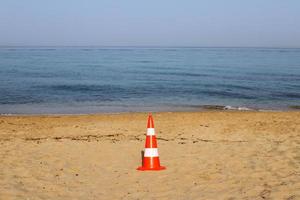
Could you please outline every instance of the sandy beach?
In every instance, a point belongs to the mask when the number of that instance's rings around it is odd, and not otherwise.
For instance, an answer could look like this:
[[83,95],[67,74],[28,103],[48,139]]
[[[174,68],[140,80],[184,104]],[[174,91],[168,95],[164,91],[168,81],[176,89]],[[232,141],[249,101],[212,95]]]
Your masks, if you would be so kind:
[[90,115],[40,116],[0,116],[0,200],[21,199],[148,199],[263,199],[300,199],[300,112],[232,112],[211,111],[209,112],[177,112],[153,113],[161,163],[168,168],[163,171],[142,172],[135,169],[141,165],[141,153],[143,149],[146,130],[147,113],[104,114]]

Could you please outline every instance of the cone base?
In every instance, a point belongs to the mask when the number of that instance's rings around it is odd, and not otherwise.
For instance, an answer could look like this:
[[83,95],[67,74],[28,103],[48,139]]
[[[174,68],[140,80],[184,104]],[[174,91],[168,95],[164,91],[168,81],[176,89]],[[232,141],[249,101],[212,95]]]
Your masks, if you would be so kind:
[[154,168],[149,168],[142,166],[141,166],[137,168],[137,170],[144,171],[149,171],[147,170],[151,171],[155,171],[164,170],[167,168],[163,166],[156,167]]

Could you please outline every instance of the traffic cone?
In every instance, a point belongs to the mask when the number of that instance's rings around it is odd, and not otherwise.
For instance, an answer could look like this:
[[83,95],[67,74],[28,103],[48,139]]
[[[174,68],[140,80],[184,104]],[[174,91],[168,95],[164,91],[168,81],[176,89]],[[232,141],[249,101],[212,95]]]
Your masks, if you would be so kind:
[[138,167],[137,170],[143,170],[141,171],[150,170],[163,170],[167,168],[163,166],[160,166],[160,162],[158,152],[157,143],[155,134],[154,123],[151,113],[150,113],[148,117],[147,129],[147,133],[146,138],[145,147],[143,159],[142,166]]

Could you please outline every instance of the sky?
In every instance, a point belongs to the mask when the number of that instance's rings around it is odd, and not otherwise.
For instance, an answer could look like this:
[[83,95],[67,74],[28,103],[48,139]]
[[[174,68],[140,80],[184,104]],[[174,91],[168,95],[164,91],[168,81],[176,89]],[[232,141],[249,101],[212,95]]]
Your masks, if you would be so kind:
[[0,0],[0,46],[19,46],[27,45],[48,46],[170,46],[176,46],[235,47],[300,47],[300,0],[151,0],[147,1],[139,0],[11,0]]

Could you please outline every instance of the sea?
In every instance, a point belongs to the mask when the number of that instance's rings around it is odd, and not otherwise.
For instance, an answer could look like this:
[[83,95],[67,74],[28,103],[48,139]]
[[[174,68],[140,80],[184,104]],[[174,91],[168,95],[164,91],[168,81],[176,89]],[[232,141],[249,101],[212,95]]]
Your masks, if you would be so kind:
[[48,47],[36,47],[24,46],[22,47],[0,47],[0,115],[21,114],[75,114],[100,113],[179,111],[199,111],[209,109],[234,110],[295,110],[300,109],[300,48],[243,48],[171,47]]

